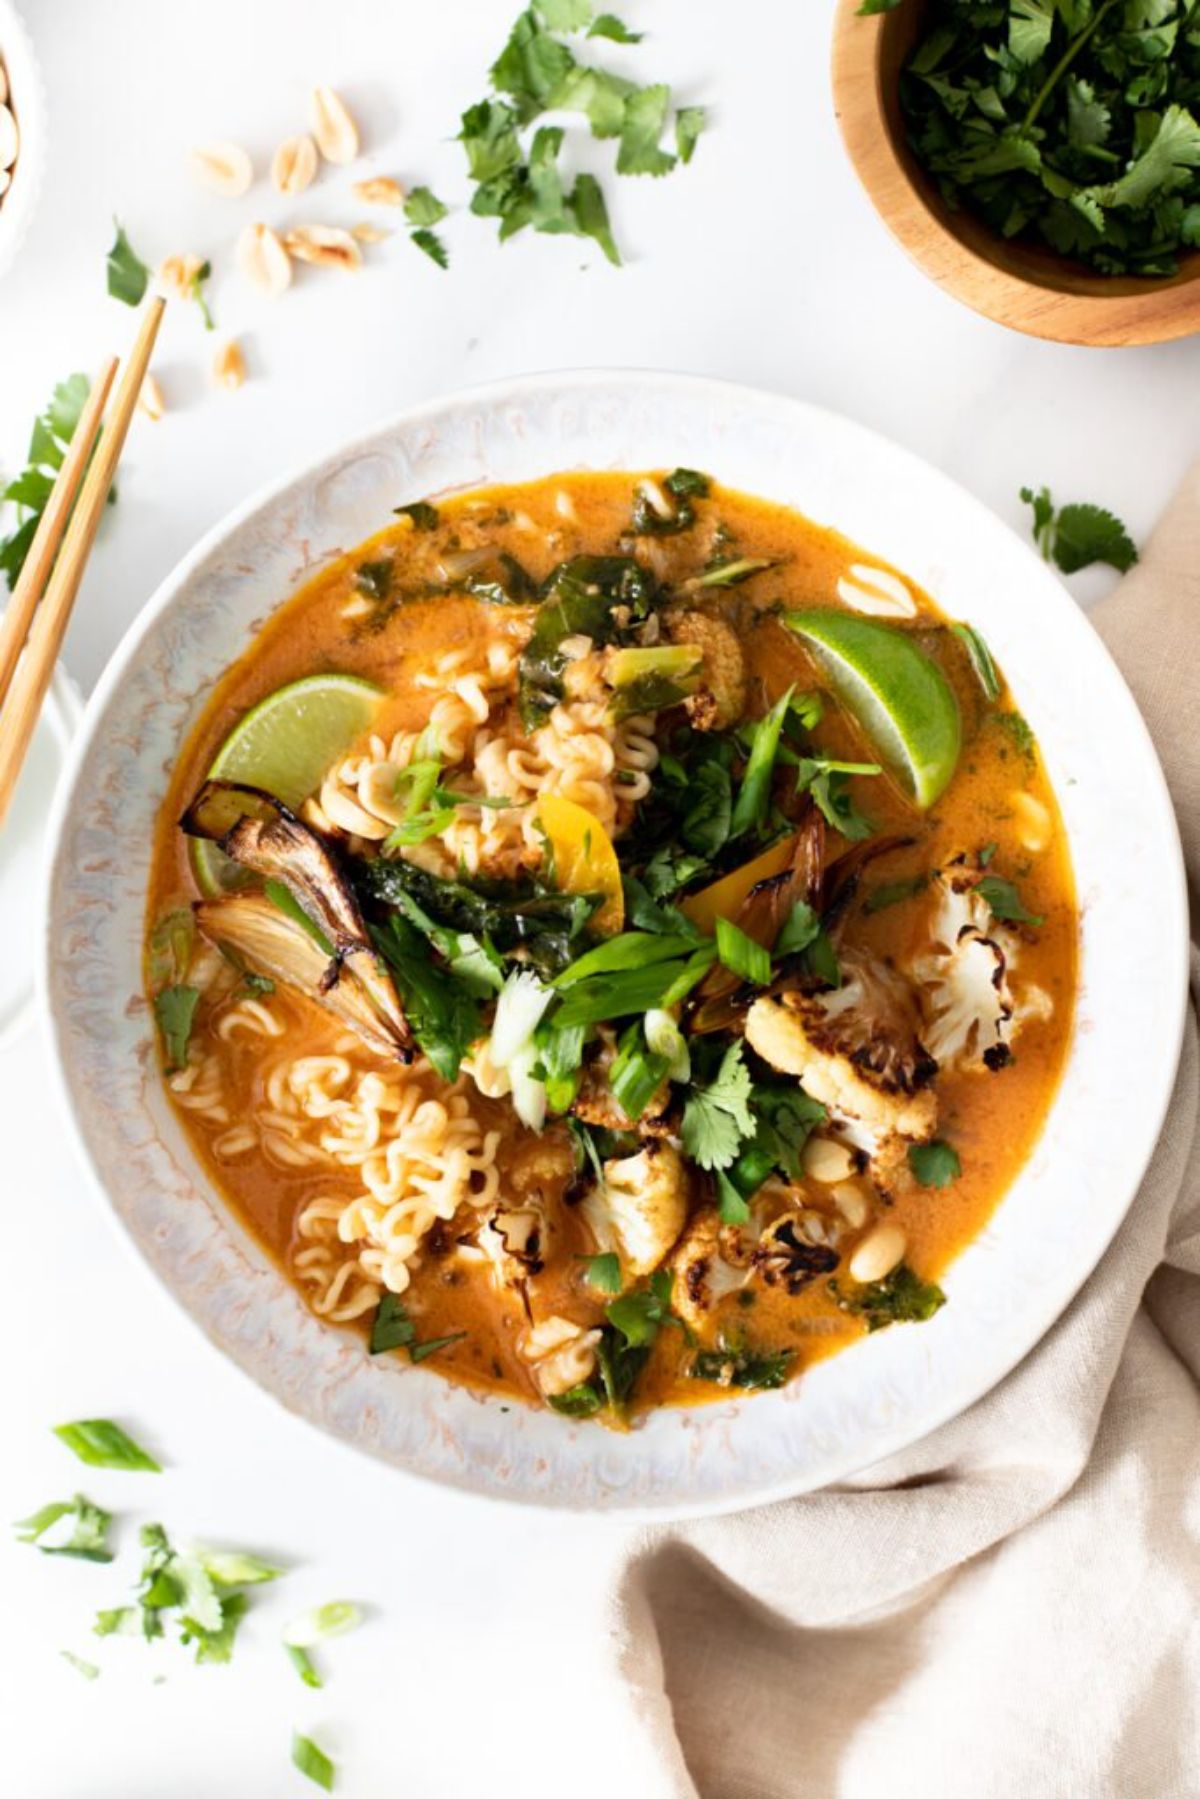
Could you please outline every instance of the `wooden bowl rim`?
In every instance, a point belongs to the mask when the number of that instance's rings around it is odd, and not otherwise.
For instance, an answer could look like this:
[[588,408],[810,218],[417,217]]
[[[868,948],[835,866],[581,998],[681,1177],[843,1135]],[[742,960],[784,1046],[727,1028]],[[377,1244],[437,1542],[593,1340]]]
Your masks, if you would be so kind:
[[[842,139],[859,180],[885,226],[917,266],[956,299],[1000,324],[1043,339],[1094,347],[1127,347],[1174,340],[1200,331],[1200,255],[1189,259],[1190,266],[1148,288],[1101,293],[1069,292],[1027,277],[978,251],[957,236],[917,184],[895,144],[886,114],[880,67],[883,34],[890,15],[861,16],[857,10],[860,0],[836,0],[832,45],[832,94]],[[860,103],[864,91],[872,96],[870,106]]]

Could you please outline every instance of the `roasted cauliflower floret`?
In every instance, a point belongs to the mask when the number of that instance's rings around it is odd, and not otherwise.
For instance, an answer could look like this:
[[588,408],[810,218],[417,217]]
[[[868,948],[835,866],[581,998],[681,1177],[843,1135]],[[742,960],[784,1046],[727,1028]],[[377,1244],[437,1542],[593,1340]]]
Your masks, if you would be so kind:
[[679,1153],[666,1141],[654,1140],[635,1156],[610,1160],[604,1164],[604,1184],[595,1186],[582,1202],[581,1211],[601,1251],[618,1253],[626,1279],[633,1279],[655,1270],[673,1247],[686,1223],[689,1191],[686,1170]]
[[1012,1042],[1024,1018],[1046,1015],[1053,1005],[1039,987],[1029,987],[1018,1004],[1010,981],[1018,956],[1019,939],[997,926],[988,903],[968,876],[944,870],[935,877],[935,908],[931,920],[931,946],[912,963],[912,972],[922,998],[924,1041],[940,1066],[997,1070],[1010,1059]]
[[675,1276],[672,1301],[675,1312],[694,1330],[701,1331],[719,1304],[729,1293],[744,1287],[751,1276],[756,1239],[753,1233],[734,1226],[722,1226],[715,1208],[709,1206],[696,1214],[675,1250],[670,1262]]
[[727,622],[699,611],[676,611],[665,616],[664,627],[671,642],[695,644],[701,651],[703,658],[698,689],[683,703],[690,722],[697,730],[726,730],[740,719],[746,704],[746,674],[744,657],[736,635]]
[[781,1286],[791,1295],[796,1296],[821,1275],[832,1273],[840,1261],[840,1244],[846,1232],[844,1221],[808,1206],[779,1215],[763,1232],[752,1256],[753,1265],[768,1285]]
[[526,1329],[518,1343],[521,1356],[530,1364],[534,1380],[544,1397],[553,1398],[590,1379],[596,1364],[595,1350],[600,1338],[599,1329],[591,1329],[559,1315],[554,1315]]
[[531,1204],[521,1208],[498,1207],[476,1233],[476,1242],[491,1263],[497,1284],[502,1287],[515,1287],[542,1271],[550,1239],[548,1216],[542,1207]]
[[775,1068],[803,1080],[806,1092],[826,1106],[836,1122],[843,1119],[864,1125],[872,1132],[925,1141],[936,1126],[937,1104],[929,1085],[938,1067],[918,1035],[920,1019],[915,996],[908,982],[885,964],[850,951],[842,951],[842,986],[817,995],[791,991],[778,999],[762,997],[753,1003],[746,1018],[746,1037],[752,1049]]

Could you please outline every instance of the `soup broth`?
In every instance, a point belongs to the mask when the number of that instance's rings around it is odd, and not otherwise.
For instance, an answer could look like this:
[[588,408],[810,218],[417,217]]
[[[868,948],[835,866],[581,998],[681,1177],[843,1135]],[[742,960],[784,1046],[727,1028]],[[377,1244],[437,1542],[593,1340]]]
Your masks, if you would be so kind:
[[[1074,1005],[1077,921],[1067,840],[1034,740],[981,644],[896,571],[792,510],[696,479],[574,473],[418,506],[316,576],[274,612],[217,686],[181,754],[161,814],[148,907],[148,988],[164,1031],[164,1079],[210,1180],[323,1318],[450,1379],[618,1425],[646,1408],[779,1383],[877,1327],[931,1316],[947,1264],[982,1230],[1042,1130],[1067,1049]],[[395,1054],[327,1008],[366,964],[331,939],[304,883],[262,873],[272,811],[246,864],[178,826],[237,724],[288,683],[326,674],[362,679],[381,690],[370,721],[286,812],[345,881],[399,1004]],[[786,622],[789,611],[862,619],[916,650],[952,697],[962,744],[947,785],[923,808],[813,642]],[[228,907],[252,895],[331,964],[323,994],[255,957]],[[626,942],[629,967],[573,974],[580,957]]]

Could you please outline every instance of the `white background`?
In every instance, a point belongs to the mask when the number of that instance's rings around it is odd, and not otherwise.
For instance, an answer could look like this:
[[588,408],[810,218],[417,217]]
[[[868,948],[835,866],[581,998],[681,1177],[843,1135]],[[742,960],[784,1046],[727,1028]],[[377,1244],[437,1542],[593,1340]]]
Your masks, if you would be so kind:
[[[1025,529],[1016,490],[1027,482],[1113,506],[1142,537],[1200,443],[1194,344],[1131,352],[1082,351],[1023,340],[955,306],[906,264],[859,192],[838,143],[827,86],[829,0],[627,0],[623,15],[650,34],[637,50],[597,45],[599,55],[712,108],[693,166],[663,181],[606,181],[624,270],[573,240],[526,237],[497,249],[490,224],[469,217],[455,128],[516,12],[514,0],[29,0],[27,11],[49,91],[53,148],[44,199],[16,266],[0,282],[0,467],[19,468],[30,421],[57,379],[129,341],[132,315],[105,297],[103,263],[116,210],[147,261],[180,250],[212,255],[218,326],[243,340],[251,378],[238,394],[212,392],[206,376],[214,345],[189,307],[167,318],[157,365],[170,410],[162,424],[136,423],[111,514],[67,643],[69,669],[89,689],[126,626],[193,540],[256,487],[396,409],[456,386],[530,369],[599,364],[668,367],[727,376],[829,404],[910,444]],[[124,1558],[111,1569],[41,1556],[0,1536],[0,1790],[16,1799],[254,1799],[313,1791],[287,1764],[292,1725],[311,1731],[338,1760],[346,1795],[650,1794],[630,1722],[604,1687],[606,1574],[622,1541],[621,1528],[509,1511],[423,1487],[354,1456],[277,1411],[199,1338],[118,1241],[68,1152],[36,1035],[0,1057],[0,1160],[7,1271],[0,1308],[0,1519],[14,1518],[79,1486],[123,1515]],[[261,1597],[230,1669],[196,1669],[178,1652],[89,1638],[93,1610],[119,1602],[136,1560],[134,1524],[154,1515],[180,1535],[276,1552],[293,1571]],[[350,180],[369,171],[428,183],[458,210],[444,228],[453,266],[443,275],[397,234],[358,276],[308,269],[277,304],[249,293],[232,268],[232,239],[246,220],[351,222]],[[364,162],[285,204],[262,182],[241,202],[220,201],[189,184],[183,152],[215,136],[244,142],[262,171],[276,142],[304,126],[307,90],[319,80],[343,91],[363,126]],[[277,1647],[280,1623],[310,1603],[344,1595],[370,1605],[368,1627],[329,1648],[324,1692],[301,1688]],[[53,1421],[101,1413],[126,1419],[170,1467],[159,1478],[83,1471],[48,1433]],[[103,1663],[103,1677],[88,1685],[59,1657],[65,1647]],[[1075,584],[1085,600],[1105,587],[1094,573]]]

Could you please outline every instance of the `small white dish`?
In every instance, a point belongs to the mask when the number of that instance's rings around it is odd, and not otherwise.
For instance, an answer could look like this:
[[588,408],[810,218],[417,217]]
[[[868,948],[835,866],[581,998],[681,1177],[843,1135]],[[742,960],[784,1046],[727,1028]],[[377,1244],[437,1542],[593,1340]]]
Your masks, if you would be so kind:
[[[1173,1084],[1183,1026],[1187,975],[1187,898],[1176,823],[1148,733],[1107,651],[1055,576],[1024,542],[948,478],[877,435],[815,407],[707,379],[602,371],[521,378],[417,407],[255,498],[212,532],[166,581],[129,631],[93,696],[57,809],[42,966],[56,1067],[82,1152],[112,1210],[146,1261],[204,1332],[283,1405],[349,1443],[427,1478],[484,1494],[548,1506],[656,1518],[718,1512],[789,1496],[842,1478],[915,1440],[977,1400],[1033,1347],[1088,1277],[1127,1212],[1155,1143]],[[700,1408],[659,1411],[627,1437],[452,1388],[431,1371],[368,1357],[362,1339],[321,1324],[212,1191],[163,1092],[141,981],[143,918],[152,832],[177,750],[216,680],[247,644],[266,608],[387,520],[396,503],[482,483],[516,481],[570,468],[644,469],[682,464],[705,469],[730,486],[793,505],[914,578],[950,613],[981,628],[1035,731],[1069,831],[1081,903],[1081,990],[1069,1061],[1043,1136],[987,1228],[944,1277],[949,1302],[929,1324],[885,1330],[812,1369],[786,1389]]]
[[42,868],[48,845],[47,832],[55,789],[66,764],[69,745],[82,714],[82,701],[64,669],[56,669],[0,835],[0,942],[5,946],[0,962],[0,1053],[18,1040],[32,1021],[35,1004],[35,971],[43,904]]
[[46,153],[47,109],[44,86],[29,33],[11,0],[0,0],[0,59],[6,72],[9,92],[5,102],[16,119],[19,141],[18,155],[9,172],[12,178],[0,199],[0,276],[12,264],[36,208],[43,180]]

